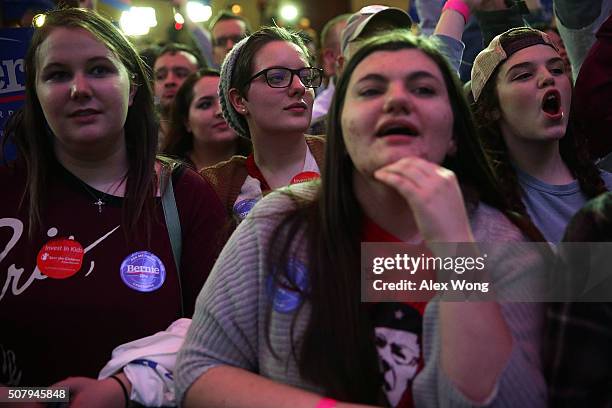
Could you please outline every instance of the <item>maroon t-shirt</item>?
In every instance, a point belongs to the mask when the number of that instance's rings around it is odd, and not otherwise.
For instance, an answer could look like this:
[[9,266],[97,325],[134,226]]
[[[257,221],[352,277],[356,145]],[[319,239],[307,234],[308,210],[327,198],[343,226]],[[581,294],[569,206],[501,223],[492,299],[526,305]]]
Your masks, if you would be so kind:
[[[164,329],[181,315],[181,300],[178,279],[160,199],[156,198],[156,209],[149,240],[146,236],[144,219],[140,220],[136,234],[128,237],[121,226],[122,198],[106,196],[94,190],[87,191],[82,182],[58,164],[54,165],[48,176],[47,202],[42,213],[43,226],[33,239],[28,238],[27,204],[18,209],[26,181],[25,170],[0,167],[0,187],[3,192],[0,205],[0,384],[44,387],[69,376],[95,376],[110,358],[113,348],[123,343],[147,336]],[[214,256],[218,253],[216,236],[224,219],[224,210],[219,204],[211,187],[193,171],[184,169],[175,172],[173,183],[182,232],[181,282],[186,317],[192,316],[196,298],[214,262]],[[100,212],[93,196],[102,197],[106,203]],[[62,279],[49,277],[71,275]]]

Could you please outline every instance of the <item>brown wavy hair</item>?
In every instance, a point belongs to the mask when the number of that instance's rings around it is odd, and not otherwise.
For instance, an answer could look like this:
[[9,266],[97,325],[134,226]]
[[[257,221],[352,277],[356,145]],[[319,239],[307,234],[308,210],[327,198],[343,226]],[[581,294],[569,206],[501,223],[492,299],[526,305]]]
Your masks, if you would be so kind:
[[[483,146],[488,160],[492,165],[496,182],[500,189],[507,207],[523,216],[537,230],[530,218],[522,199],[524,193],[518,181],[516,172],[511,163],[510,154],[501,132],[498,117],[495,113],[500,111],[500,104],[496,86],[496,81],[501,65],[501,63],[493,73],[484,87],[478,101],[471,105],[478,131],[478,135]],[[589,157],[586,140],[574,128],[574,122],[571,118],[565,135],[559,142],[560,155],[572,174],[578,181],[580,188],[588,198],[593,198],[607,190],[598,170]],[[530,30],[523,33],[515,33],[516,38],[522,35],[532,35]],[[543,236],[540,240],[544,240]]]

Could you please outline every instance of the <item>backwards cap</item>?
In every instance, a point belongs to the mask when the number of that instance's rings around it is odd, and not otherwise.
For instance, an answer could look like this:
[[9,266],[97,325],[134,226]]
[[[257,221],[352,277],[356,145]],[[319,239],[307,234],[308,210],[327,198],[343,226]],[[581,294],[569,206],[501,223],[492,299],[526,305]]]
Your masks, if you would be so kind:
[[512,55],[518,51],[538,44],[549,45],[557,51],[559,50],[544,32],[528,27],[518,27],[507,31],[495,37],[491,42],[487,48],[482,51],[476,56],[471,73],[471,89],[475,102],[479,98],[485,86],[498,66]]

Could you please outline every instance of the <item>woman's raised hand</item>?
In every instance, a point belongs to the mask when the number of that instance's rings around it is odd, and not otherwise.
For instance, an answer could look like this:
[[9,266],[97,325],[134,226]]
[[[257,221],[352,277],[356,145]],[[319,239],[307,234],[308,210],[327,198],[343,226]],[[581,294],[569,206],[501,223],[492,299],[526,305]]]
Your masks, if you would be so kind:
[[426,160],[416,157],[406,157],[384,167],[373,173],[376,179],[396,190],[400,195],[406,199],[412,210],[415,221],[423,238],[427,242],[472,242],[473,238],[464,203],[463,197],[455,175],[452,171]]

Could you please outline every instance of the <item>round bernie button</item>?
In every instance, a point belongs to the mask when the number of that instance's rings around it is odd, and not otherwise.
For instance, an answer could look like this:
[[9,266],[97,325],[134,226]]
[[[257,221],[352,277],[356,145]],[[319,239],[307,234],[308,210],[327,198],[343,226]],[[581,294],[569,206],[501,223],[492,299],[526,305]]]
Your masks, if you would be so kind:
[[157,256],[147,251],[140,251],[131,254],[125,258],[120,267],[120,274],[123,281],[128,287],[134,290],[142,292],[151,292],[160,288],[164,283],[166,276],[165,266]]
[[257,199],[246,199],[236,203],[233,208],[234,212],[239,219],[242,220],[245,218],[255,205],[258,201]]
[[[271,299],[273,308],[277,313],[289,313],[297,309],[302,300],[299,291],[292,289],[290,284],[284,276],[280,275],[280,282],[276,282],[273,276],[269,275],[267,281],[267,292]],[[292,284],[295,285],[302,291],[307,290],[308,281],[307,270],[305,265],[297,259],[293,258],[287,262],[287,271]]]

